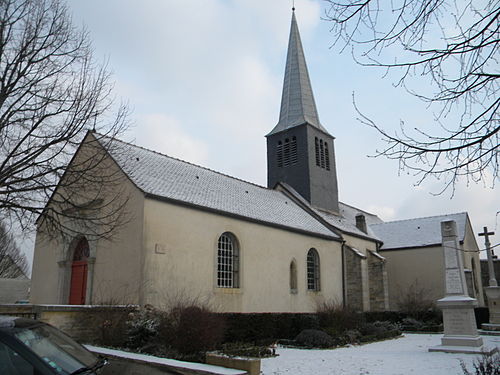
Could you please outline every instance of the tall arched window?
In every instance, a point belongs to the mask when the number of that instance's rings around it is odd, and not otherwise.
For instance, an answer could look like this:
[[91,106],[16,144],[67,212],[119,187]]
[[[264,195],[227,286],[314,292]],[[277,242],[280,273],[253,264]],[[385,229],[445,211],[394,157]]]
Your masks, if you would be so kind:
[[307,289],[311,291],[320,291],[320,261],[318,252],[312,247],[307,254]]
[[290,264],[290,281],[289,279],[290,285],[290,292],[293,293],[297,293],[297,265],[295,259],[293,259]]
[[221,235],[218,240],[217,267],[217,286],[221,288],[239,288],[239,250],[236,238],[233,234],[226,232]]

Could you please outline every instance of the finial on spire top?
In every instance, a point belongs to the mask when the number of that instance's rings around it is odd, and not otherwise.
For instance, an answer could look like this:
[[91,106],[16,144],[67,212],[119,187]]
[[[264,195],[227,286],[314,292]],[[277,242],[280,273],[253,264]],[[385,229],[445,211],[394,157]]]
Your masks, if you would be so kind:
[[295,0],[292,0],[292,10],[294,13],[295,9]]

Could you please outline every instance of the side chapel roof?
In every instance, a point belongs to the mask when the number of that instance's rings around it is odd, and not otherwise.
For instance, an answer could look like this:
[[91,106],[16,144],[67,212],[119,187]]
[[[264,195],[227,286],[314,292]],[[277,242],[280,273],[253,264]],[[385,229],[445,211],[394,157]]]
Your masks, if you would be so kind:
[[279,122],[267,136],[307,123],[327,134],[330,134],[320,123],[307,67],[298,27],[296,21],[295,14],[293,11],[292,16],[284,79],[281,103]]
[[434,216],[387,222],[369,225],[371,229],[384,243],[380,250],[385,250],[423,247],[436,245],[440,245],[442,240],[441,235],[441,227],[440,223],[443,221],[453,220],[457,223],[458,241],[464,241],[468,216],[466,212]]
[[297,204],[284,193],[277,190],[268,189],[227,175],[115,139],[111,139],[101,135],[97,135],[98,142],[104,147],[112,158],[135,185],[150,198],[169,201],[257,222],[331,239],[340,238]]

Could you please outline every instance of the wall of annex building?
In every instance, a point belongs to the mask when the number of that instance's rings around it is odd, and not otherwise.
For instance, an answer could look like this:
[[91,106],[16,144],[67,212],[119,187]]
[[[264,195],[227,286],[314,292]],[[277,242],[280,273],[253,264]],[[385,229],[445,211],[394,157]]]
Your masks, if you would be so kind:
[[[140,303],[140,296],[142,284],[142,246],[144,195],[125,177],[113,160],[109,159],[104,162],[107,170],[116,170],[117,178],[122,174],[120,182],[121,192],[126,198],[125,214],[123,224],[112,232],[109,239],[97,238],[90,235],[85,236],[89,243],[89,251],[86,292],[86,304],[112,303]],[[74,246],[80,236],[61,236],[52,232],[48,235],[43,222],[38,225],[35,243],[30,300],[31,303],[51,304],[69,304],[69,289],[71,277],[71,266]],[[102,196],[103,199],[112,199],[116,196]],[[78,161],[78,154],[74,160]]]
[[[144,270],[145,302],[159,307],[182,300],[196,299],[203,302],[208,302],[215,310],[223,312],[312,312],[316,310],[318,303],[331,300],[342,301],[341,243],[297,233],[174,204],[154,200],[146,199],[145,206],[145,265]],[[217,246],[219,235],[229,231],[237,238],[240,252],[240,288],[217,288]],[[320,256],[320,274],[321,290],[317,292],[307,291],[306,270],[307,252],[314,247]],[[297,267],[297,291],[292,291],[290,287],[290,265],[294,259]]]
[[399,310],[399,304],[403,302],[410,293],[419,293],[422,297],[425,300],[434,302],[444,296],[444,264],[443,251],[441,246],[432,246],[434,247],[416,248],[410,248],[398,250],[387,250],[379,252],[386,258],[388,280],[389,298],[389,306],[390,310],[395,311]]

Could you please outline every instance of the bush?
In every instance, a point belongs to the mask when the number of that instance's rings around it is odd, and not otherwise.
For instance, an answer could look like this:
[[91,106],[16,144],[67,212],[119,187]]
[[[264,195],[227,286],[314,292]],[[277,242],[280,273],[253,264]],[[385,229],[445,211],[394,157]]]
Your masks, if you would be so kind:
[[342,306],[334,301],[328,301],[318,306],[317,310],[320,326],[333,336],[342,335],[345,331],[356,329],[365,322],[363,314],[357,312],[347,307]]
[[400,311],[404,313],[409,317],[419,320],[429,320],[425,317],[429,316],[429,312],[433,312],[437,311],[434,301],[428,297],[430,293],[430,291],[422,287],[418,284],[418,280],[415,280],[399,297],[397,304]]
[[327,348],[334,347],[335,343],[332,337],[324,331],[311,329],[307,329],[302,331],[295,339],[296,344],[307,347],[314,348]]
[[152,354],[151,349],[156,346],[156,340],[158,342],[159,330],[163,317],[163,312],[155,309],[151,306],[145,306],[145,308],[137,312],[130,313],[127,323],[127,347],[137,350],[140,352],[144,352]]
[[473,364],[474,372],[469,372],[464,362],[460,361],[461,365],[464,375],[500,375],[500,354],[498,353],[491,356],[484,355],[480,358],[474,360]]
[[222,346],[221,353],[228,356],[233,356],[248,357],[261,358],[270,357],[273,355],[271,350],[269,346],[258,346],[250,345],[246,343],[227,343]]
[[224,335],[224,322],[221,316],[211,311],[205,306],[199,306],[193,305],[185,306],[181,305],[172,308],[170,312],[166,314],[162,324],[162,336],[167,346],[174,349],[183,356],[196,354],[216,349],[217,345],[221,343]]

